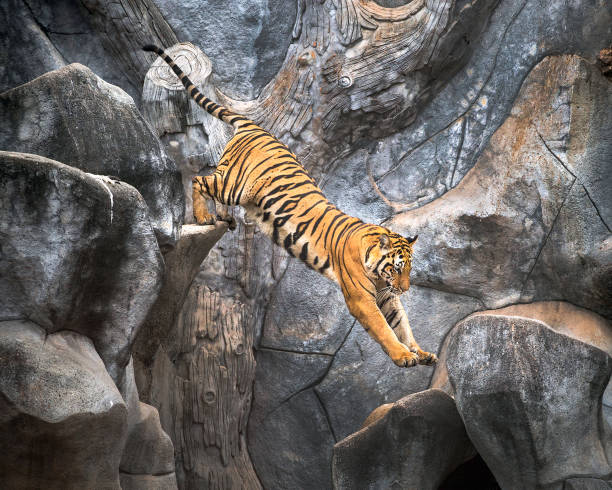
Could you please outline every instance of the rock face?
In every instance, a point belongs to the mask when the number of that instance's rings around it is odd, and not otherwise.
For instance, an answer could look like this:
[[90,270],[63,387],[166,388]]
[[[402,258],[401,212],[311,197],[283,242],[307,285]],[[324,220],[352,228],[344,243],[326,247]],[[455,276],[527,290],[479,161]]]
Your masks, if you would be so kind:
[[59,69],[66,64],[65,60],[42,30],[26,4],[19,0],[9,0],[0,4],[0,44],[1,48],[0,61],[0,93],[24,83],[51,70]]
[[171,439],[162,429],[157,409],[139,401],[139,396],[134,377],[133,361],[127,367],[122,388],[122,393],[128,407],[127,430],[127,436],[119,469],[122,490],[136,490],[144,488],[169,490],[177,488],[174,461],[174,449]]
[[[289,260],[235,210],[239,228],[221,239],[197,271],[195,265],[211,242],[202,234],[177,243],[183,208],[181,182],[188,189],[191,176],[211,170],[228,137],[228,128],[187,103],[183,91],[168,94],[152,112],[142,83],[154,56],[139,49],[149,41],[166,47],[189,40],[214,61],[204,89],[221,102],[249,115],[283,139],[317,179],[327,196],[344,211],[404,234],[418,234],[411,292],[403,299],[419,344],[437,352],[452,326],[474,311],[521,302],[565,300],[611,318],[610,86],[604,76],[612,13],[606,2],[443,0],[330,0],[195,2],[164,0],[10,0],[0,7],[0,87],[1,149],[39,153],[90,172],[113,175],[135,187],[145,199],[129,200],[134,188],[104,178],[85,186],[51,179],[35,201],[13,211],[13,196],[30,196],[27,186],[0,195],[0,227],[11,224],[10,239],[0,234],[0,307],[12,313],[0,320],[32,320],[49,333],[71,328],[90,338],[128,407],[128,422],[120,436],[131,449],[113,460],[122,465],[121,485],[127,488],[174,488],[167,446],[153,410],[138,403],[127,365],[132,344],[135,376],[142,398],[159,409],[160,422],[176,446],[176,482],[183,488],[282,487],[331,488],[332,444],[354,433],[373,409],[429,387],[432,368],[397,369],[349,315],[335,285]],[[81,223],[54,196],[74,189],[69,201],[89,203],[100,211]],[[551,483],[552,488],[597,485],[605,480],[578,475]],[[167,283],[153,309],[162,267],[154,233],[165,253]],[[437,369],[434,384],[452,391],[447,370]],[[549,310],[539,316],[532,310],[516,314],[554,324]],[[603,395],[604,411],[612,420],[611,387]],[[24,267],[4,266],[7,249]],[[19,239],[13,213],[30,231]],[[81,63],[134,98],[105,83],[76,63]],[[137,216],[137,232],[117,223]],[[53,224],[52,229],[29,226],[41,217]],[[56,273],[59,262],[70,268],[70,277]],[[142,105],[146,123],[133,107]],[[150,218],[154,231],[142,228]],[[190,57],[177,61],[190,68]],[[180,177],[167,155],[180,166]]]
[[64,330],[51,334],[28,320],[0,321],[0,357],[3,366],[0,381],[0,447],[3,455],[0,462],[0,481],[4,488],[19,489],[40,488],[58,489],[100,488],[120,490],[118,470],[127,427],[127,407],[90,339],[78,333]]
[[407,396],[371,416],[363,428],[335,445],[333,455],[333,481],[335,489],[352,489],[357,488],[380,489],[396,488],[422,490],[435,490],[456,467],[474,454],[474,449],[468,438],[453,399],[442,391],[433,389]]
[[0,356],[7,365],[0,375],[1,410],[0,447],[6,456],[0,464],[0,486],[8,488],[71,488],[176,489],[172,442],[162,429],[156,409],[139,401],[129,356],[135,336],[160,290],[164,264],[143,198],[132,186],[120,181],[87,173],[41,156],[0,151],[0,185],[2,200],[0,219]]
[[38,156],[7,152],[0,152],[0,227],[3,238],[0,265],[0,320],[28,318],[49,331],[73,330],[91,338],[113,379],[119,384],[130,357],[130,348],[138,329],[159,292],[163,270],[162,257],[149,221],[146,204],[134,188],[122,182],[86,173],[58,162]]
[[575,475],[589,475],[606,479],[612,471],[609,460],[612,449],[612,430],[602,419],[601,398],[612,372],[612,356],[596,347],[556,332],[540,321],[522,317],[499,314],[478,314],[461,321],[449,335],[445,356],[439,362],[445,365],[458,409],[470,439],[493,473],[502,488],[562,488],[564,480]]
[[472,295],[482,299],[488,307],[498,307],[511,302],[552,299],[565,299],[608,316],[612,315],[609,302],[611,269],[610,228],[599,209],[612,209],[611,197],[598,191],[603,186],[612,187],[611,172],[600,171],[601,161],[612,161],[606,154],[610,147],[600,143],[589,146],[590,132],[579,130],[595,116],[608,134],[612,131],[612,118],[599,114],[599,100],[609,101],[612,96],[612,85],[602,77],[597,68],[574,56],[548,57],[534,69],[526,80],[509,117],[493,136],[478,161],[456,188],[445,194],[444,199],[392,218],[390,227],[409,233],[419,233],[415,254],[421,258],[414,266],[414,283]]
[[148,207],[152,225],[161,247],[171,247],[176,242],[183,219],[184,205],[180,173],[136,108],[132,99],[121,89],[105,82],[83,65],[73,64],[61,69],[50,72],[26,84],[8,91],[0,95],[0,117],[7,122],[0,129],[0,149],[39,154],[91,173],[113,176],[135,187],[142,195]]

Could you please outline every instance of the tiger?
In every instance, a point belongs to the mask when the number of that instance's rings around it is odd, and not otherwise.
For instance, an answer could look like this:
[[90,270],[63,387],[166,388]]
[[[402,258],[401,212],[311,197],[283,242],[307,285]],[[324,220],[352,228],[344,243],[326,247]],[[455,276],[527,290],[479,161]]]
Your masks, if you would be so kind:
[[247,219],[254,223],[278,245],[313,269],[339,285],[343,294],[348,310],[397,366],[431,365],[437,362],[437,355],[422,350],[416,342],[399,296],[409,289],[414,244],[419,236],[404,237],[382,226],[367,223],[344,213],[328,200],[304,167],[288,147],[267,131],[246,117],[216,103],[204,96],[164,50],[154,45],[146,45],[143,50],[155,53],[165,61],[180,80],[191,98],[208,113],[233,127],[234,135],[227,144],[214,173],[205,177],[197,176],[192,179],[194,219],[201,225],[214,223],[215,219],[207,210],[207,200],[211,199],[228,206],[239,205],[244,208]]

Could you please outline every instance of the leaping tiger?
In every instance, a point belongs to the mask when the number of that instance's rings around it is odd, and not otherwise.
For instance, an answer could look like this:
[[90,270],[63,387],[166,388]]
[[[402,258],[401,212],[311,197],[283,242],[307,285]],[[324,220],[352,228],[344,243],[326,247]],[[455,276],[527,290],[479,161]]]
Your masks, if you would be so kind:
[[436,355],[422,350],[414,339],[407,316],[400,301],[400,294],[409,289],[412,258],[412,247],[418,237],[405,238],[381,226],[365,223],[342,212],[329,202],[294,154],[280,141],[249,119],[213,102],[202,94],[164,51],[151,44],[142,48],[155,53],[165,61],[179,78],[191,97],[210,114],[235,128],[234,136],[227,144],[215,172],[210,176],[193,178],[193,199],[194,215],[198,224],[209,224],[215,220],[207,212],[206,197],[227,205],[239,205],[245,208],[248,217],[291,255],[299,257],[306,265],[339,284],[350,312],[398,366],[409,367],[418,364],[431,365],[437,361]]

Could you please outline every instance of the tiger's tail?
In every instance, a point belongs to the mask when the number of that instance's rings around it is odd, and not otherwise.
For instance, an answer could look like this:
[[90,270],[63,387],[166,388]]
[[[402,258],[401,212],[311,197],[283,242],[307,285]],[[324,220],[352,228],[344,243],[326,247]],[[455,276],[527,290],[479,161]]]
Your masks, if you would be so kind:
[[237,129],[246,123],[252,123],[249,119],[239,114],[234,113],[225,107],[214,102],[202,94],[189,78],[185,75],[170,56],[166,54],[164,50],[154,45],[144,45],[142,50],[155,53],[167,63],[180,80],[191,97],[204,109],[210,114]]

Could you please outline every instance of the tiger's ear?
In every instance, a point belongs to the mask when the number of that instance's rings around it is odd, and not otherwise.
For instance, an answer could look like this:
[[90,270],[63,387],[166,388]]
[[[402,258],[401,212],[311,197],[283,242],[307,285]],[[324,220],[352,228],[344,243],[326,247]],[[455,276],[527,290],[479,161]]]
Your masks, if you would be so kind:
[[390,250],[390,238],[386,233],[385,235],[384,233],[379,235],[379,246],[381,254],[387,254]]
[[410,245],[413,245],[416,241],[418,237],[418,235],[413,236],[415,237],[407,237],[407,239]]

